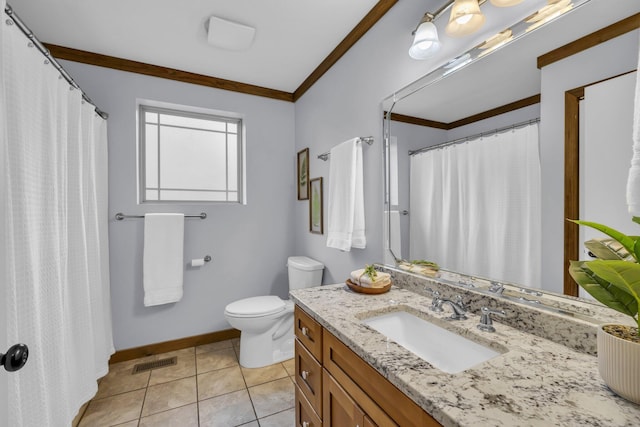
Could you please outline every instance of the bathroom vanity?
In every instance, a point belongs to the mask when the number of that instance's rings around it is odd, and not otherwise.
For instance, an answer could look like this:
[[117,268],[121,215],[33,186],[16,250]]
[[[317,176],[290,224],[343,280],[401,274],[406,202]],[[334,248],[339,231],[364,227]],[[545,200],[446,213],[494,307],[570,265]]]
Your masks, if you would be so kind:
[[[431,311],[432,299],[422,293],[393,286],[390,292],[379,295],[365,295],[352,292],[343,284],[338,284],[291,291],[291,298],[295,301],[296,365],[296,425],[301,426],[483,426],[506,425],[576,426],[581,425],[623,426],[640,425],[640,407],[619,397],[609,390],[600,377],[595,356],[500,322],[502,318],[495,318],[495,332],[480,331],[476,326],[480,322],[479,309],[471,307],[465,320],[451,320],[452,309],[445,307],[443,312]],[[487,360],[454,373],[448,373],[424,359],[432,356],[418,356],[419,349],[409,350],[383,334],[375,329],[373,320],[390,313],[401,313],[412,318],[420,319],[495,352]],[[445,363],[449,355],[443,345],[449,338],[429,338],[429,333],[416,333],[413,328],[408,341],[426,341],[429,347],[445,351]],[[505,310],[530,310],[515,304]],[[465,352],[463,348],[450,354],[451,358]]]

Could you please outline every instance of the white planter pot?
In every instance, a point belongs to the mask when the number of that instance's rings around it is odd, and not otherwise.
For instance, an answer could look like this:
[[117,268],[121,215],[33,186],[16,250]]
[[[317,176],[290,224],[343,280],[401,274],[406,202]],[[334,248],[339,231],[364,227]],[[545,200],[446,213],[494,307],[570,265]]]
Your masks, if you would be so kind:
[[597,338],[598,360],[599,372],[605,382],[612,391],[624,398],[635,403],[640,404],[640,344],[625,340],[614,336],[606,332],[602,329],[603,325],[598,328]]

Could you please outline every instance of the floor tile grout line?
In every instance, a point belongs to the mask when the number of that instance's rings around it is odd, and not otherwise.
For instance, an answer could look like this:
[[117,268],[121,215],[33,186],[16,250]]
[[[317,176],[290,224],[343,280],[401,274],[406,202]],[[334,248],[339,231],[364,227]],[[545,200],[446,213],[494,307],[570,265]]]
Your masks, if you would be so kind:
[[144,408],[144,404],[145,404],[148,391],[153,371],[153,369],[151,369],[147,380],[147,384],[145,388],[145,391],[140,411],[138,418],[138,426],[139,426],[142,416],[142,412]]
[[195,377],[196,395],[196,399],[197,421],[198,427],[200,427],[200,411],[199,404],[200,400],[199,397],[198,378],[198,374],[197,353],[197,346],[195,346],[194,349],[194,353],[193,358],[194,356],[195,372],[196,376]]
[[[236,368],[240,370],[245,390],[249,397],[254,415],[254,419],[256,423],[261,424],[257,414],[256,407],[249,388],[263,386],[287,378],[293,381],[286,367],[284,362],[278,362],[279,367],[287,374],[279,378],[270,378],[269,380],[249,386],[243,370],[239,362],[239,355],[240,349],[233,342],[230,347],[225,347],[205,352],[198,353],[197,347],[193,347],[191,352],[194,362],[195,374],[186,376],[155,384],[152,386],[158,386],[194,377],[195,383],[197,419],[198,426],[201,426],[200,413],[200,402],[233,393],[241,390],[232,391],[201,400],[199,396],[199,390],[198,377],[204,374],[230,368]],[[210,370],[205,372],[200,372],[198,365],[198,355],[216,352],[224,352],[230,348],[234,351],[235,365]],[[146,386],[118,393],[98,399],[90,399],[89,404],[94,400],[98,400],[144,389],[144,394],[138,419],[129,421],[129,422],[136,421],[138,426],[140,425],[143,411],[151,384],[153,373],[155,371],[163,370],[168,367],[163,367],[150,370],[149,375],[146,382]],[[149,416],[158,414],[181,408],[193,404],[189,403],[177,407],[163,410],[149,415]],[[295,406],[290,407],[264,416],[263,418],[270,417],[295,408]],[[82,421],[87,412],[86,409],[79,421]],[[154,355],[157,357],[164,357],[166,354]]]
[[255,418],[256,422],[258,422],[258,426],[260,424],[258,420],[257,412],[252,398],[249,389],[244,373],[242,370],[242,365],[240,365],[239,360],[239,351],[236,351],[235,346],[234,347],[234,352],[236,353],[236,357],[238,361],[238,365],[240,366],[240,369],[243,381],[245,385],[245,389],[248,396],[250,400],[252,408]]
[[295,405],[293,406],[279,411],[272,414],[267,415],[261,418],[257,419],[258,421],[258,422],[262,419],[263,419],[288,411],[292,409],[295,409]]

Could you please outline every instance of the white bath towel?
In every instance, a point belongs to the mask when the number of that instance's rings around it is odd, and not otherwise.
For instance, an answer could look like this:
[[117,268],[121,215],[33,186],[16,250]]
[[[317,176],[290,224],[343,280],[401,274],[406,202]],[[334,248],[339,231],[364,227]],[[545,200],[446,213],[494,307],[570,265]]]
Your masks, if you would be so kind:
[[[640,217],[640,72],[637,72],[635,94],[635,101],[633,117],[634,117],[633,128],[633,155],[629,172],[627,184],[627,195],[626,195],[629,212],[633,217]],[[639,58],[639,68],[640,66],[640,56]]]
[[183,294],[183,276],[184,214],[165,213],[167,214],[145,214],[143,266],[144,306],[150,306],[158,305],[180,301]]
[[349,252],[351,247],[360,248],[366,248],[363,179],[363,168],[362,147],[358,138],[353,138],[332,148],[330,152],[330,159],[328,211],[328,229],[327,246]]

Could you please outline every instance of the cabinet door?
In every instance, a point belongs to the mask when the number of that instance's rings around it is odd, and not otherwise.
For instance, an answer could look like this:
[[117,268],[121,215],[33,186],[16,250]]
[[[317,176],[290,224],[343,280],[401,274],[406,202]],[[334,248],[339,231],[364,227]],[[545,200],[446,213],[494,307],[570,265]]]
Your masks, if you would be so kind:
[[328,427],[364,427],[364,413],[352,399],[332,377],[328,374],[326,370],[323,370],[323,426]]
[[364,418],[364,427],[378,427],[369,416],[365,415]]

